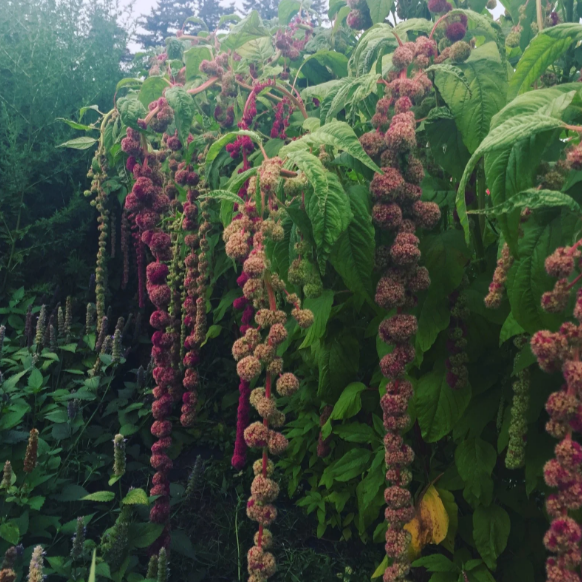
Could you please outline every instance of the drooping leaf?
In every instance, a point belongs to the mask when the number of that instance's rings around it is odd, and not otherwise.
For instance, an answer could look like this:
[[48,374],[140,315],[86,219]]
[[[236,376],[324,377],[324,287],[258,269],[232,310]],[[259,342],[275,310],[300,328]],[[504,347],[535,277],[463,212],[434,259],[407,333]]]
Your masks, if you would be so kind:
[[305,309],[311,310],[314,316],[314,322],[308,330],[303,342],[299,347],[299,350],[310,346],[316,341],[320,339],[324,336],[327,324],[330,316],[334,298],[334,292],[329,289],[323,291],[319,297],[315,298],[307,298],[303,305]]
[[330,403],[336,402],[347,385],[354,379],[358,369],[360,347],[358,341],[351,333],[340,333],[323,340],[318,350],[318,361],[319,375],[318,396],[324,401]]
[[505,65],[501,62],[496,44],[491,41],[472,51],[469,60],[456,66],[464,74],[464,79],[445,71],[437,71],[435,78],[435,83],[440,93],[453,114],[464,141],[470,153],[474,152],[489,132],[491,119],[506,104],[505,97],[507,89],[507,74]]
[[508,93],[508,100],[514,99],[517,95],[529,91],[532,85],[546,70],[552,64],[564,53],[574,41],[582,38],[582,28],[581,24],[565,23],[553,27],[547,28],[534,37],[519,60],[515,72],[510,81]]
[[135,504],[144,505],[148,505],[148,497],[144,490],[139,488],[131,489],[123,499],[121,504],[132,505],[137,505]]
[[542,114],[529,115],[525,114],[513,117],[493,129],[481,143],[467,164],[458,188],[456,202],[456,209],[468,243],[470,239],[469,226],[465,202],[465,189],[472,172],[481,156],[489,152],[508,150],[517,142],[544,132],[562,127],[564,123],[557,118]]
[[490,569],[495,570],[497,566],[497,559],[502,553],[506,547],[510,531],[511,523],[509,516],[503,508],[495,504],[493,504],[488,507],[478,507],[473,514],[473,537],[478,551],[486,564]]
[[409,555],[413,558],[419,556],[423,548],[428,544],[440,544],[446,537],[449,525],[449,518],[443,503],[434,485],[430,485],[418,503],[415,517],[403,527],[410,533],[412,537],[411,543],[409,549]]
[[319,51],[303,61],[302,70],[303,75],[312,83],[316,84],[338,78],[345,78],[347,75],[347,66],[348,60],[346,56],[341,53],[333,51]]
[[497,455],[494,447],[487,442],[478,438],[468,438],[459,444],[455,452],[455,461],[458,472],[465,484],[464,495],[468,502],[475,506],[482,504],[486,506],[490,503],[493,491],[493,483],[490,477],[497,460]]
[[310,219],[315,243],[320,271],[324,274],[327,260],[335,243],[347,228],[353,216],[349,204],[349,200],[336,175],[326,171],[321,162],[316,156],[306,151],[299,150],[287,153],[290,160],[300,168],[305,174],[313,188],[313,192],[306,196],[306,209]]
[[316,150],[320,144],[328,145],[347,152],[375,172],[381,172],[381,170],[365,152],[356,135],[350,125],[344,122],[338,121],[332,121],[297,140],[281,148],[279,155],[283,158],[297,151],[311,148]]
[[372,275],[375,244],[375,234],[369,206],[369,194],[366,187],[356,186],[348,191],[350,206],[353,216],[346,232],[342,235],[333,249],[330,258],[330,262],[342,278],[347,287],[356,293],[371,294],[372,288],[371,274]]
[[257,133],[246,130],[237,130],[239,131],[230,132],[222,136],[211,145],[207,153],[205,163],[205,173],[207,176],[211,174],[213,169],[213,164],[226,145],[235,141],[239,135],[249,136],[256,143],[262,143],[262,139]]
[[321,479],[332,479],[341,482],[345,482],[362,474],[369,466],[370,458],[372,454],[370,450],[361,448],[353,448],[334,463],[326,468]]
[[471,399],[471,389],[469,385],[458,390],[452,390],[446,379],[446,371],[443,365],[432,372],[421,377],[416,387],[414,398],[414,403],[419,425],[421,429],[423,438],[427,442],[436,442],[445,436],[451,431],[466,409]]

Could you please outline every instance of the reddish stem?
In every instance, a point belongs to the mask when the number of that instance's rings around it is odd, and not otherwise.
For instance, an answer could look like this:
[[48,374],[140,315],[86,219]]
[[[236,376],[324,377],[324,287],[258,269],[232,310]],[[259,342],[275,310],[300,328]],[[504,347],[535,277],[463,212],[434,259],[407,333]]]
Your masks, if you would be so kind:
[[195,95],[202,92],[207,89],[214,85],[219,79],[219,77],[211,77],[211,78],[201,85],[200,86],[193,89],[188,90],[188,93]]
[[448,18],[449,14],[450,13],[447,13],[439,18],[435,23],[428,38],[432,40],[434,33],[437,27],[440,23],[442,21],[447,18]]

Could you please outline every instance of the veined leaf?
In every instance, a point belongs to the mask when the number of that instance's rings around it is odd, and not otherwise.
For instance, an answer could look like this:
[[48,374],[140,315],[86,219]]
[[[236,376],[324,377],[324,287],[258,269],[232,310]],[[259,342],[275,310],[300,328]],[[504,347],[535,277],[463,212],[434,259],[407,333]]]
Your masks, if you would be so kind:
[[391,31],[392,29],[388,24],[380,23],[374,25],[363,34],[353,52],[348,65],[350,70],[357,76],[369,73],[373,63],[376,61],[380,53],[384,47],[397,47],[397,40]]
[[76,138],[63,143],[56,147],[65,147],[73,149],[84,150],[89,148],[93,146],[98,140],[94,138],[87,136],[81,136],[83,137]]
[[124,87],[137,87],[142,85],[143,81],[143,80],[136,78],[126,78],[119,81],[116,86],[116,93],[120,89]]
[[280,25],[286,25],[290,22],[294,15],[298,13],[301,8],[301,3],[297,0],[280,0],[278,8],[278,19]]
[[371,169],[377,173],[382,171],[365,152],[352,128],[345,122],[335,120],[327,124],[281,148],[279,153],[280,157],[284,158],[292,152],[300,150],[316,149],[321,144],[329,145],[347,152]]
[[522,93],[529,91],[532,85],[552,63],[556,61],[569,47],[573,42],[582,39],[582,25],[573,23],[563,23],[546,29],[533,38],[518,62],[515,72],[510,81],[508,95],[509,101]]
[[467,164],[458,188],[456,202],[456,207],[463,230],[468,244],[470,240],[469,226],[465,202],[465,189],[471,174],[481,156],[486,153],[506,149],[518,141],[552,129],[556,129],[564,125],[561,120],[542,114],[530,115],[526,114],[513,117],[493,129],[476,150]]
[[443,367],[421,377],[415,391],[414,402],[423,438],[426,442],[436,442],[448,434],[459,420],[467,407],[471,399],[471,388],[468,384],[465,388],[453,391],[446,381],[446,371]]
[[435,83],[454,116],[457,126],[470,153],[474,152],[489,132],[491,119],[505,104],[505,96],[507,89],[507,74],[505,65],[501,63],[496,45],[492,43],[487,43],[471,52],[470,58],[456,67],[465,78],[452,74],[448,69],[437,71],[435,78]]
[[371,218],[368,189],[363,186],[355,186],[348,191],[350,207],[354,217],[350,223],[346,232],[342,235],[333,249],[330,258],[332,265],[342,278],[347,287],[356,293],[370,296],[372,291],[372,282],[371,278],[373,267],[373,261],[375,246],[375,232]]
[[81,501],[88,501],[107,502],[112,500],[115,498],[115,494],[110,491],[97,491],[99,492],[92,493],[81,498]]
[[227,200],[233,203],[241,204],[241,199],[238,195],[231,191],[223,190],[214,190],[199,196],[200,199],[205,199],[209,198],[214,199]]
[[246,43],[257,38],[264,37],[268,37],[270,34],[268,30],[263,24],[259,14],[255,9],[250,14],[232,27],[227,37],[221,43],[222,48],[231,49],[235,50]]
[[532,188],[514,196],[502,204],[481,210],[468,211],[469,214],[482,214],[498,216],[512,212],[514,210],[520,210],[527,208],[533,210],[550,207],[565,206],[580,216],[582,212],[579,204],[570,196],[561,192],[544,189],[540,190]]
[[[352,103],[357,103],[371,93],[376,91],[377,80],[381,77],[375,73],[371,73],[354,79],[341,86],[333,98],[325,117],[325,123],[330,123],[341,110]],[[355,98],[355,94],[358,89],[357,100]]]
[[335,243],[347,228],[353,216],[349,206],[349,200],[338,179],[335,175],[325,170],[320,160],[314,155],[305,150],[287,152],[287,157],[303,171],[314,189],[306,197],[306,209],[312,225],[313,235],[317,250],[317,254],[320,271],[324,274],[327,260]]

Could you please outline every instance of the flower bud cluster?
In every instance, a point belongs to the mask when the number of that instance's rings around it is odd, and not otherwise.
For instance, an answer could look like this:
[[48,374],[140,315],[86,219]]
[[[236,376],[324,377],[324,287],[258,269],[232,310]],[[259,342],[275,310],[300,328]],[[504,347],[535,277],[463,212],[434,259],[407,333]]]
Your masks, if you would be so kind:
[[[393,241],[389,246],[379,246],[375,264],[382,274],[377,286],[375,300],[380,307],[387,310],[398,308],[398,312],[384,320],[379,327],[380,339],[395,348],[380,361],[381,372],[389,379],[386,393],[381,400],[386,435],[384,440],[386,452],[387,478],[390,484],[384,493],[387,505],[385,516],[388,523],[385,550],[392,563],[384,573],[384,582],[404,582],[409,570],[408,550],[410,535],[403,527],[414,515],[412,497],[407,488],[411,480],[410,465],[415,457],[412,449],[405,444],[401,435],[410,420],[406,410],[413,393],[412,385],[404,379],[406,366],[415,360],[414,337],[418,328],[416,316],[402,312],[416,305],[416,293],[429,287],[430,281],[427,269],[419,265],[420,256],[419,239],[414,234],[417,228],[433,228],[440,220],[440,209],[435,203],[422,201],[420,184],[424,176],[422,164],[414,154],[416,147],[416,119],[410,108],[432,90],[432,84],[423,70],[437,53],[435,41],[420,36],[416,42],[401,44],[393,54],[393,64],[399,71],[391,73],[386,84],[387,95],[378,101],[376,111],[377,134],[387,126],[382,145],[377,138],[364,138],[381,156],[383,174],[376,174],[369,185],[375,203],[372,212],[374,225]],[[412,78],[407,77],[407,70],[412,66]]]
[[366,0],[348,0],[348,5],[351,10],[347,16],[346,23],[351,29],[359,31],[364,30],[372,26],[373,24],[368,5]]
[[25,455],[23,470],[26,473],[31,473],[35,469],[37,464],[38,450],[38,445],[39,431],[36,429],[32,429],[29,434],[29,438]]
[[[510,469],[515,469],[524,466],[525,462],[525,452],[527,429],[527,413],[529,404],[530,382],[530,373],[528,369],[523,369],[517,375],[517,379],[513,384],[513,389],[514,395],[511,410],[511,418],[509,428],[509,439],[505,463],[506,467]],[[527,340],[523,337],[519,337],[513,343],[520,349]]]
[[[169,207],[170,201],[163,188],[164,180],[161,170],[160,158],[165,158],[166,152],[151,153],[141,150],[133,152],[135,158],[132,171],[135,182],[125,201],[125,208],[134,226],[134,237],[137,241],[138,259],[141,251],[143,260],[143,245],[148,246],[155,259],[146,268],[146,287],[149,297],[156,309],[150,317],[150,323],[156,330],[152,337],[152,356],[154,364],[153,375],[157,385],[153,391],[155,400],[152,405],[153,423],[151,433],[159,439],[153,444],[150,462],[155,471],[151,495],[159,495],[150,513],[150,521],[167,526],[156,542],[156,547],[167,547],[169,543],[169,527],[168,522],[170,510],[168,473],[173,466],[167,452],[171,444],[171,423],[169,419],[174,401],[181,397],[181,384],[177,373],[172,366],[172,347],[175,341],[173,319],[169,312],[169,305],[172,299],[172,291],[168,283],[169,268],[165,263],[172,260],[173,254],[171,236],[158,227],[162,215]],[[181,147],[176,133],[175,138],[163,136],[167,146],[175,151]],[[128,138],[137,139],[128,127]]]
[[[281,51],[282,56],[291,60],[295,60],[299,58],[301,52],[313,34],[313,30],[312,25],[309,19],[304,19],[298,14],[286,27],[278,29],[275,39],[276,48]],[[303,38],[297,38],[297,33],[300,29],[304,31]]]
[[[548,581],[555,582],[564,580],[581,582],[577,572],[582,562],[582,529],[567,513],[582,508],[582,447],[572,439],[572,431],[582,432],[582,363],[579,355],[582,344],[582,289],[578,289],[573,314],[577,324],[566,320],[556,333],[541,329],[532,336],[530,345],[541,369],[547,372],[561,371],[565,381],[563,388],[551,394],[546,403],[546,409],[550,417],[545,429],[555,438],[562,439],[555,449],[555,458],[547,462],[544,468],[544,477],[547,485],[559,490],[546,498],[546,509],[552,520],[550,527],[544,538],[545,547],[556,556],[549,557],[546,563]],[[551,312],[564,309],[569,302],[571,290],[578,277],[569,284],[568,279],[577,266],[580,241],[571,247],[559,248],[546,259],[545,267],[549,275],[558,279],[554,290],[542,296],[542,309]]]
[[[263,212],[269,211],[272,220],[279,218],[275,194],[281,167],[281,159],[275,158],[263,161],[258,173],[262,212],[258,212],[255,199],[257,185],[256,178],[249,180],[246,197],[239,206],[239,213],[223,233],[227,255],[242,263],[243,273],[239,279],[244,294],[238,307],[254,307],[256,328],[246,325],[240,329],[244,335],[235,342],[232,350],[243,389],[248,390],[251,382],[257,379],[265,369],[266,375],[264,388],[254,388],[248,400],[262,419],[243,428],[241,411],[240,401],[237,436],[242,432],[246,447],[263,449],[263,460],[255,465],[255,478],[251,487],[251,496],[247,503],[247,514],[250,519],[259,523],[259,529],[255,543],[247,555],[250,580],[265,580],[274,574],[276,565],[273,555],[265,551],[271,537],[263,528],[273,522],[277,514],[273,501],[277,498],[279,491],[277,483],[271,479],[272,467],[267,454],[280,455],[287,449],[288,441],[282,433],[277,431],[285,422],[285,415],[279,410],[272,390],[273,384],[279,395],[289,397],[299,389],[299,381],[292,373],[283,373],[283,361],[277,354],[277,348],[287,337],[286,327],[287,313],[277,307],[277,300],[286,294],[286,300],[294,306],[292,314],[300,326],[307,327],[313,322],[313,313],[301,309],[299,299],[295,296],[287,294],[284,283],[277,274],[271,272],[264,244],[266,238],[273,232],[273,227],[263,228]],[[232,463],[238,467],[244,462],[244,452],[236,445]]]
[[313,254],[313,250],[306,240],[302,240],[294,245],[297,253],[298,257],[293,260],[288,270],[288,281],[294,285],[302,287],[305,298],[316,298],[320,296],[323,290],[323,285],[318,268],[312,258]]
[[447,369],[447,373],[446,377],[448,385],[455,390],[463,388],[468,384],[468,371],[466,364],[469,360],[466,352],[467,342],[466,338],[467,332],[465,321],[469,316],[469,311],[466,306],[466,300],[461,291],[455,291],[449,296],[450,310],[450,321],[448,333],[447,348],[448,353],[450,354],[445,363]]

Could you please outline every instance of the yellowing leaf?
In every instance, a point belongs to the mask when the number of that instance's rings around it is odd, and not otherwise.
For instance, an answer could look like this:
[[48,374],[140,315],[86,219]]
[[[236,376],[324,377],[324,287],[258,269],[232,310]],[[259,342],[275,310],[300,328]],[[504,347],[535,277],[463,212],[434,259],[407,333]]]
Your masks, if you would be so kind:
[[416,515],[404,528],[411,533],[412,539],[409,550],[410,558],[414,559],[420,555],[424,547],[429,544],[439,544],[446,538],[449,526],[449,517],[439,494],[433,484],[426,491],[418,504],[417,508]]

